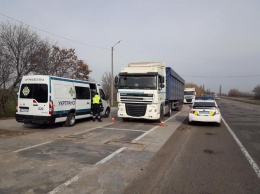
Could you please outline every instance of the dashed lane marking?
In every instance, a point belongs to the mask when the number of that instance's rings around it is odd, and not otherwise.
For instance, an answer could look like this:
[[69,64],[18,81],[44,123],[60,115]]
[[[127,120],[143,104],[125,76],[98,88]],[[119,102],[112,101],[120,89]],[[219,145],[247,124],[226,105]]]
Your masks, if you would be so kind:
[[24,148],[14,151],[13,152],[17,153],[18,152],[26,150],[37,147],[43,145],[51,143],[51,141],[47,142],[46,142],[39,144],[35,145]]

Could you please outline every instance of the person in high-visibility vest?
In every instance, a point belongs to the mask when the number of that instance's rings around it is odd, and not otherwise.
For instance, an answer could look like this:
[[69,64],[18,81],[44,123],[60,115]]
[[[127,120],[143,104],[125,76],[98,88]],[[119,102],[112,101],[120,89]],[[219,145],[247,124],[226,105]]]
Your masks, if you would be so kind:
[[93,121],[94,123],[96,118],[97,118],[99,122],[102,122],[100,115],[102,104],[101,99],[97,92],[96,92],[94,97],[92,99],[92,105],[93,117]]

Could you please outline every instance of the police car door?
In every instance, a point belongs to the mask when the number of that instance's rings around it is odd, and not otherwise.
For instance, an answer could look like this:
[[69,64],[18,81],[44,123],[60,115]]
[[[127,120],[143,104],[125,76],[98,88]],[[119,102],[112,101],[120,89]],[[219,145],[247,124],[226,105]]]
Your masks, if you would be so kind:
[[76,94],[76,118],[83,118],[90,117],[91,110],[91,106],[90,91],[89,84],[85,82],[77,81],[74,82],[74,83]]

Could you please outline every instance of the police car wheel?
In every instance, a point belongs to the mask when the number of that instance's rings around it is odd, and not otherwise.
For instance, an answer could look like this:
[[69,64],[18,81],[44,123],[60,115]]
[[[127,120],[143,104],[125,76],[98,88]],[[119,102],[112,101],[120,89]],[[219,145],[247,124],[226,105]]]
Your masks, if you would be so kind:
[[75,114],[71,113],[68,115],[66,122],[65,123],[65,124],[67,127],[71,127],[75,125]]

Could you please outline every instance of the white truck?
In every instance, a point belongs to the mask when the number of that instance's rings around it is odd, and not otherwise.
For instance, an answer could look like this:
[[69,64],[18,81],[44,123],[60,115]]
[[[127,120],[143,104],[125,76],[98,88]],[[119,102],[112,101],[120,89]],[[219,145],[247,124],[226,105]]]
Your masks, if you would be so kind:
[[196,88],[185,88],[184,91],[184,103],[193,103],[195,101],[196,93]]
[[126,67],[122,68],[118,76],[115,77],[115,86],[118,90],[117,94],[118,108],[117,116],[123,119],[123,120],[127,120],[131,118],[136,119],[144,119],[155,120],[161,122],[163,119],[164,115],[169,116],[171,115],[172,110],[180,110],[183,104],[184,88],[184,80],[173,70],[169,67],[165,67],[165,64],[161,62],[141,62],[139,63],[131,63]]
[[74,125],[76,119],[92,117],[91,104],[91,99],[95,92],[98,92],[102,100],[103,110],[101,114],[105,117],[108,117],[110,113],[110,106],[107,94],[106,96],[100,84],[92,82],[65,78],[45,75],[29,75],[23,77],[20,84],[18,93],[18,100],[16,104],[16,121],[19,122],[37,124],[51,124],[61,122],[65,122],[66,126],[70,127]]

